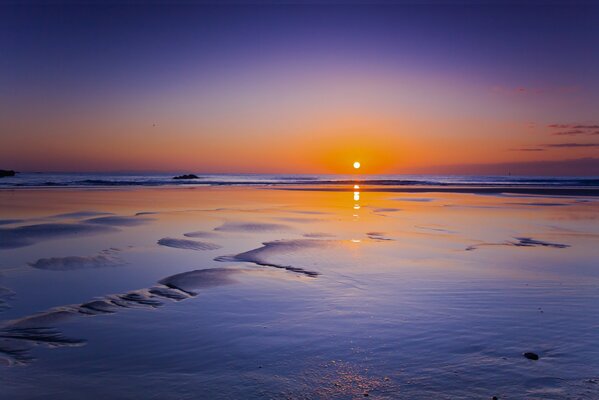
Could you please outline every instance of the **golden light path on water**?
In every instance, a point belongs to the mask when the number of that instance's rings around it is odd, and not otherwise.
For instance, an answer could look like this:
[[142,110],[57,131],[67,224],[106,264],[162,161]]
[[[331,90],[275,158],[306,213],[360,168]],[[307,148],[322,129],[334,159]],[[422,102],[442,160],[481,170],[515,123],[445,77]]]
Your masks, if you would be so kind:
[[[353,216],[354,220],[358,220],[359,218],[358,210],[360,209],[360,203],[359,205],[360,197],[360,187],[357,183],[353,185],[354,192],[353,193],[354,206],[353,207],[354,211]],[[361,166],[360,162],[356,161],[353,164],[354,169],[359,169]],[[352,239],[353,244],[354,243],[359,243],[362,241],[359,239]]]

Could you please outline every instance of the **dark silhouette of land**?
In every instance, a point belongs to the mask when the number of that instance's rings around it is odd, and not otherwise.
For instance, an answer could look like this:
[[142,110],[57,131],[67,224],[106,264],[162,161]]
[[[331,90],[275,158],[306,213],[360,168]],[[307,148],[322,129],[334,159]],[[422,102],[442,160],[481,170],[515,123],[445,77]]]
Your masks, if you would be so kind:
[[200,178],[196,175],[192,174],[183,174],[185,175],[181,175],[173,177],[173,179],[179,180],[190,179],[198,179]]

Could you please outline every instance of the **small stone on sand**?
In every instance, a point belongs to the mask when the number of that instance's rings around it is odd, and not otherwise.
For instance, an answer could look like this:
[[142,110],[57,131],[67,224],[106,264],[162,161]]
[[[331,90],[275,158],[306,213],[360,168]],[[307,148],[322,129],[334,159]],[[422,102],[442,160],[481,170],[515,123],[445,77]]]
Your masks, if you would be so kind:
[[535,353],[531,352],[527,352],[523,354],[525,358],[529,359],[530,360],[539,360],[539,355]]

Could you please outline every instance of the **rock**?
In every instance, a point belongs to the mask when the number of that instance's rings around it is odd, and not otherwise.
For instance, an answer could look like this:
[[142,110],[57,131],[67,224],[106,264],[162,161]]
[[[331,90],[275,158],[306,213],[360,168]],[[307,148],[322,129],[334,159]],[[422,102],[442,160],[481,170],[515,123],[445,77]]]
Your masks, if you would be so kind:
[[0,170],[0,177],[11,177],[16,175],[16,172],[12,170]]
[[199,179],[199,177],[197,175],[193,174],[186,174],[182,175],[173,177],[173,179],[182,179],[180,180],[187,179]]
[[535,353],[531,352],[527,352],[523,354],[524,357],[530,360],[539,360],[539,355]]

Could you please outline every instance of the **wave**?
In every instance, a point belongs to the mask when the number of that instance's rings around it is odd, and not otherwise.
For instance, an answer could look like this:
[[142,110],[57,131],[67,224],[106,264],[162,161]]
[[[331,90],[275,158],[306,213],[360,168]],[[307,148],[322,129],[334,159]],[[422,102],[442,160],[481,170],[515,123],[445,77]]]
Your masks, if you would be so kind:
[[13,188],[22,187],[112,187],[145,186],[257,186],[265,185],[272,186],[297,185],[327,185],[336,186],[360,184],[379,186],[500,186],[567,187],[599,187],[599,177],[545,177],[505,176],[481,176],[383,175],[282,175],[256,174],[210,174],[198,175],[198,179],[182,180],[173,180],[174,174],[106,174],[42,173],[20,173],[13,177],[5,177],[0,180],[0,188],[5,187]]

